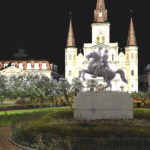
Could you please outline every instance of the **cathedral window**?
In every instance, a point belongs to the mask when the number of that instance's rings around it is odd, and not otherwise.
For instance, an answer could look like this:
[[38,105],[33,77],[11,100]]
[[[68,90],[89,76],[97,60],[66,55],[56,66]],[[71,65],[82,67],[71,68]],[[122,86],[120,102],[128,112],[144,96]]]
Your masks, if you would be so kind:
[[101,11],[99,13],[99,17],[102,17],[102,6],[99,11]]
[[137,53],[136,55],[136,60],[137,58]]
[[134,70],[131,70],[131,76],[134,76]]
[[114,55],[112,53],[112,61],[114,61]]
[[106,37],[102,36],[102,43],[105,43],[105,38]]
[[69,70],[69,76],[73,75],[72,74],[71,70],[70,72]]
[[100,43],[100,39],[101,38],[97,37],[97,43]]
[[127,54],[127,59],[129,59],[129,54]]
[[72,56],[70,54],[69,56],[69,60],[71,61],[72,60]]
[[134,59],[134,54],[132,52],[131,57],[131,59]]
[[102,13],[102,5],[100,8],[100,13]]

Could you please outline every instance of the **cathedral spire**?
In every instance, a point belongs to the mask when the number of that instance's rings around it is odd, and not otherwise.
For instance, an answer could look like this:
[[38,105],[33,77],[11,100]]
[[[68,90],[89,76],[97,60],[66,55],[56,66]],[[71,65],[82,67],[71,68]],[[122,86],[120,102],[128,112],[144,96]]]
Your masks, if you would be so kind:
[[66,46],[69,47],[75,47],[75,42],[73,30],[72,24],[71,13],[70,11],[70,22],[68,36]]
[[132,17],[131,17],[129,30],[127,42],[127,46],[137,46],[135,34],[134,28],[133,21]]
[[96,9],[94,12],[94,21],[98,23],[100,22],[104,22],[107,21],[107,11],[105,7],[105,3],[104,0],[97,0]]

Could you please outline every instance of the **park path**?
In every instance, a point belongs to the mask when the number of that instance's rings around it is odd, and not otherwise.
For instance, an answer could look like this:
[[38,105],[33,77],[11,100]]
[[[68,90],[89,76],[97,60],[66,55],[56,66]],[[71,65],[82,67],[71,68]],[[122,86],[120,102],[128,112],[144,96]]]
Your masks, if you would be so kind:
[[10,126],[6,126],[4,127],[0,127],[0,150],[23,150],[21,149],[16,147],[9,142],[10,137],[11,133],[11,129]]

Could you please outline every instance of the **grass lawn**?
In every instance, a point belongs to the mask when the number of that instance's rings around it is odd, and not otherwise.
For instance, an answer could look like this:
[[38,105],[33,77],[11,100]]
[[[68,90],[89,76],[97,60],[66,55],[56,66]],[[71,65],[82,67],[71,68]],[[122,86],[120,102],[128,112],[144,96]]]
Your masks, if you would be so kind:
[[56,108],[46,108],[36,109],[22,110],[8,111],[0,112],[0,126],[12,125],[12,130],[13,140],[21,144],[28,146],[35,147],[38,145],[37,141],[41,140],[40,137],[46,142],[48,141],[48,143],[44,143],[45,145],[49,147],[49,141],[53,139],[57,140],[57,142],[61,142],[55,137],[78,137],[105,138],[109,138],[113,139],[118,138],[150,138],[150,109],[138,108],[134,109],[134,119],[103,120],[89,121],[78,121],[73,118],[73,111],[68,107],[58,107]]
[[1,111],[0,114],[0,126],[9,125],[13,122],[15,122],[15,120],[18,120],[24,118],[24,119],[28,118],[32,118],[33,116],[33,118],[38,116],[38,117],[43,115],[49,112],[58,111],[63,111],[61,110],[67,111],[65,110],[70,110],[70,108],[68,107],[59,107],[55,108],[45,108],[35,109],[21,110],[17,110],[5,111]]
[[57,107],[61,107],[65,106],[65,102],[64,104],[60,103],[56,103],[47,102],[43,103],[33,103],[19,104],[4,104],[0,105],[0,111],[16,110],[30,109],[45,108]]
[[26,113],[39,112],[39,111],[42,112],[56,111],[66,110],[70,110],[70,108],[68,107],[61,107],[57,108],[45,108],[35,109],[21,110],[17,110],[3,111],[0,112],[0,115],[3,115],[8,114],[6,115],[15,114],[22,114]]
[[[30,105],[42,105],[38,103],[33,104],[35,103],[30,103],[32,104],[6,104],[0,105],[0,108],[3,108],[16,106],[17,108],[17,106]],[[47,104],[47,105],[52,103],[44,103],[42,103],[46,105]]]
[[[149,139],[150,137],[150,109],[135,109],[134,112],[134,119],[116,119],[111,120],[107,119],[107,120],[84,121],[78,121],[73,118],[73,111],[69,108],[55,108],[53,109],[49,109],[46,113],[42,114],[42,113],[38,114],[38,113],[28,116],[26,121],[24,118],[23,118],[14,123],[12,127],[13,131],[12,133],[14,141],[15,141],[21,144],[27,145],[31,147],[37,147],[38,143],[38,141],[41,141],[41,136],[44,143],[46,147],[48,147],[52,146],[50,141],[54,140],[56,142],[53,143],[58,143],[58,146],[61,139],[66,139],[66,137],[75,137],[82,138],[86,137],[91,138],[96,138],[105,139],[105,138],[114,140],[117,139],[138,138],[142,139],[144,138]],[[75,144],[77,142],[76,139],[73,139],[73,140]],[[63,140],[64,144],[65,146],[65,142]]]

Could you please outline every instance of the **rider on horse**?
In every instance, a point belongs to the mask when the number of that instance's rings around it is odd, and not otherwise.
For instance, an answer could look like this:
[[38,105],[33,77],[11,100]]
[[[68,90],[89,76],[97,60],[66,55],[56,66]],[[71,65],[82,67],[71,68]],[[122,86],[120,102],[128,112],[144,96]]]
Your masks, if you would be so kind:
[[[94,66],[96,67],[95,70],[94,75],[91,77],[96,78],[100,73],[102,77],[104,73],[104,71],[108,68],[109,70],[108,59],[108,50],[105,50],[105,52],[102,58],[102,60],[99,64],[99,65]],[[101,65],[100,66],[100,64],[101,64]]]

